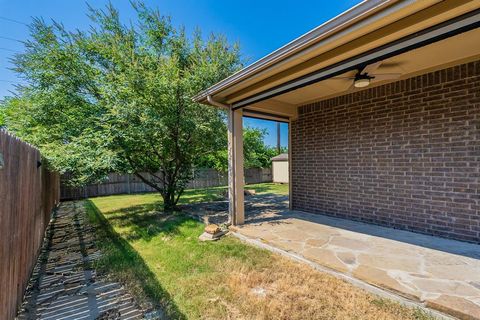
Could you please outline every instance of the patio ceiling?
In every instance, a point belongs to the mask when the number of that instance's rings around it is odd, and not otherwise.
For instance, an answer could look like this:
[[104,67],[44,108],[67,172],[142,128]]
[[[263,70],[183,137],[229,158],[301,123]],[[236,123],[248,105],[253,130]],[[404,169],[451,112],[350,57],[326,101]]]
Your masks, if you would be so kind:
[[[400,77],[393,80],[388,80],[378,81],[374,78],[368,88],[403,79],[461,63],[480,59],[480,29],[475,29],[465,33],[431,44],[427,46],[404,53],[382,61],[380,66],[375,73],[380,74],[400,74]],[[293,110],[297,106],[338,95],[360,90],[362,89],[352,88],[353,80],[349,79],[354,77],[357,71],[352,70],[331,78],[300,88],[261,102],[248,106],[249,109],[261,110],[266,108],[270,111],[274,111],[276,105],[284,106],[279,111],[286,114],[290,108]]]
[[[382,59],[376,73],[398,73],[401,77],[392,81],[427,72],[460,62],[478,59],[480,55],[480,30],[478,30],[480,1],[449,0],[445,1],[383,1],[383,7],[375,11],[369,16],[331,35],[319,34],[318,41],[296,53],[283,59],[275,64],[265,65],[263,70],[247,72],[249,67],[240,76],[228,78],[194,97],[198,102],[207,103],[206,98],[209,94],[214,100],[237,107],[244,107],[244,114],[269,119],[279,116],[276,120],[295,118],[297,106],[310,102],[346,93],[357,89],[352,89],[353,80],[343,78],[355,76],[357,68],[365,65],[353,65],[343,73],[337,72],[302,85],[293,86],[290,91],[282,89],[289,84],[347,61],[355,62],[355,58],[409,37],[415,37],[425,30],[433,29],[449,21],[456,21],[461,17],[468,16],[470,20],[468,29],[457,28],[456,35],[445,33],[446,39],[440,40],[433,38],[420,46],[403,51],[399,54]],[[389,82],[372,80],[370,87]],[[361,4],[376,2],[380,1],[367,1]]]

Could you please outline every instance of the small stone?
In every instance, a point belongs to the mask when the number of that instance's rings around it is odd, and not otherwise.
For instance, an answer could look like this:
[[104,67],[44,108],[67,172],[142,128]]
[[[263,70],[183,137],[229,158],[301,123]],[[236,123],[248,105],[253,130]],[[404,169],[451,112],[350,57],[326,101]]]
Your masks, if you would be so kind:
[[265,294],[267,294],[266,289],[265,289],[261,287],[254,287],[256,288],[252,288],[251,291],[253,294],[263,298],[267,295]]
[[256,194],[256,191],[253,189],[245,189],[244,192],[245,195],[248,196],[252,196]]
[[217,233],[221,231],[218,225],[214,224],[210,224],[206,226],[204,231],[207,233],[212,234],[212,235]]
[[199,240],[202,241],[215,241],[219,239],[220,238],[215,236],[215,235],[205,232],[199,236]]

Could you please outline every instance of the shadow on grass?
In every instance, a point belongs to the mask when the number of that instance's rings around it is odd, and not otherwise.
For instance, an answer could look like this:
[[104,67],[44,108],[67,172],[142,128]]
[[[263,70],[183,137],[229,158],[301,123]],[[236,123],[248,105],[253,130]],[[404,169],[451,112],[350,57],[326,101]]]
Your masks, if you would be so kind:
[[[139,240],[143,240],[147,242],[151,241],[154,237],[161,233],[169,236],[173,236],[179,234],[178,227],[185,221],[185,217],[174,213],[165,213],[157,207],[156,209],[151,205],[138,205],[127,208],[119,209],[115,211],[115,217],[109,217],[107,222],[120,227],[128,227],[128,231],[122,232],[122,237],[130,241]],[[96,205],[89,200],[92,206]]]
[[[110,223],[103,215],[96,205],[91,200],[86,200],[86,206],[90,222],[96,225],[96,232],[97,242],[101,250],[103,255],[98,263],[99,268],[111,275],[118,281],[125,283],[130,292],[135,296],[143,298],[152,304],[154,309],[160,309],[167,319],[187,319],[185,315],[180,311],[168,292],[161,285],[155,275],[149,268],[138,252],[121,236],[116,232]],[[181,224],[181,218],[176,222],[166,223],[167,228],[176,229],[175,225]]]
[[289,193],[288,188],[288,184],[272,183],[256,183],[252,184],[248,184],[244,185],[245,189],[251,189],[255,190],[257,194],[272,194],[277,195],[288,196]]
[[262,185],[255,184],[251,185],[244,185],[245,189],[253,189],[257,192],[256,193],[270,194],[274,194],[276,193],[272,188],[270,185]]
[[195,189],[186,190],[180,199],[179,204],[189,204],[203,202],[207,202],[216,201],[224,199],[224,196],[226,191],[226,187],[213,187],[215,188]]
[[[132,205],[128,203],[125,207],[113,208],[106,210],[103,211],[102,214],[109,215],[114,213],[123,212],[134,212],[136,211],[141,212],[139,211],[146,212],[158,212],[162,211],[162,203],[161,201],[157,201],[153,203],[138,204],[140,205],[130,206]],[[135,194],[135,196],[140,195],[138,196],[149,195],[147,194]]]

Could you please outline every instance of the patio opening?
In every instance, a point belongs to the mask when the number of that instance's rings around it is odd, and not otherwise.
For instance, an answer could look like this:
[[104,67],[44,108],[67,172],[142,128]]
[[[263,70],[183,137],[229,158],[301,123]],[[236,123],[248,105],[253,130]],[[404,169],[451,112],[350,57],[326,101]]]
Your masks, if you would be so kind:
[[[286,117],[281,117],[263,112],[259,113],[247,111],[237,110],[229,121],[229,156],[228,189],[223,200],[198,204],[181,206],[187,211],[196,216],[207,224],[228,225],[242,225],[247,221],[251,221],[268,212],[278,212],[288,210],[290,206],[290,164],[288,160],[290,147],[290,125]],[[270,167],[253,169],[245,166],[245,153],[248,157],[250,150],[244,150],[244,136],[243,131],[244,127],[260,128],[266,131],[266,143],[273,150],[270,159],[272,163]],[[243,172],[243,175],[238,175],[237,172]]]

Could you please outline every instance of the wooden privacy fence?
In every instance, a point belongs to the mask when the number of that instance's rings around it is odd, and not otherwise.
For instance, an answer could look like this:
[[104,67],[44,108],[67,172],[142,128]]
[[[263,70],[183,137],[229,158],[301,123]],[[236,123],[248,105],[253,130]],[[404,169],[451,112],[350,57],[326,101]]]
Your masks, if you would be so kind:
[[37,149],[0,129],[0,319],[14,319],[17,307],[22,301],[23,295],[32,270],[35,264],[44,236],[45,230],[49,222],[52,209],[59,203],[59,192],[60,188],[59,175],[48,171],[42,161],[40,153]]
[[[91,197],[119,194],[127,194],[136,193],[155,192],[155,190],[142,182],[139,178],[132,174],[123,174],[111,173],[106,180],[100,183],[88,185],[84,187],[69,187],[66,183],[70,177],[64,174],[61,179],[61,200],[81,199]],[[193,180],[189,183],[187,188],[192,189],[207,188],[211,187],[224,186],[228,185],[228,178],[226,174],[210,168],[203,168],[193,170]],[[271,168],[250,168],[245,170],[245,181],[247,184],[267,182],[272,182],[272,173]]]

